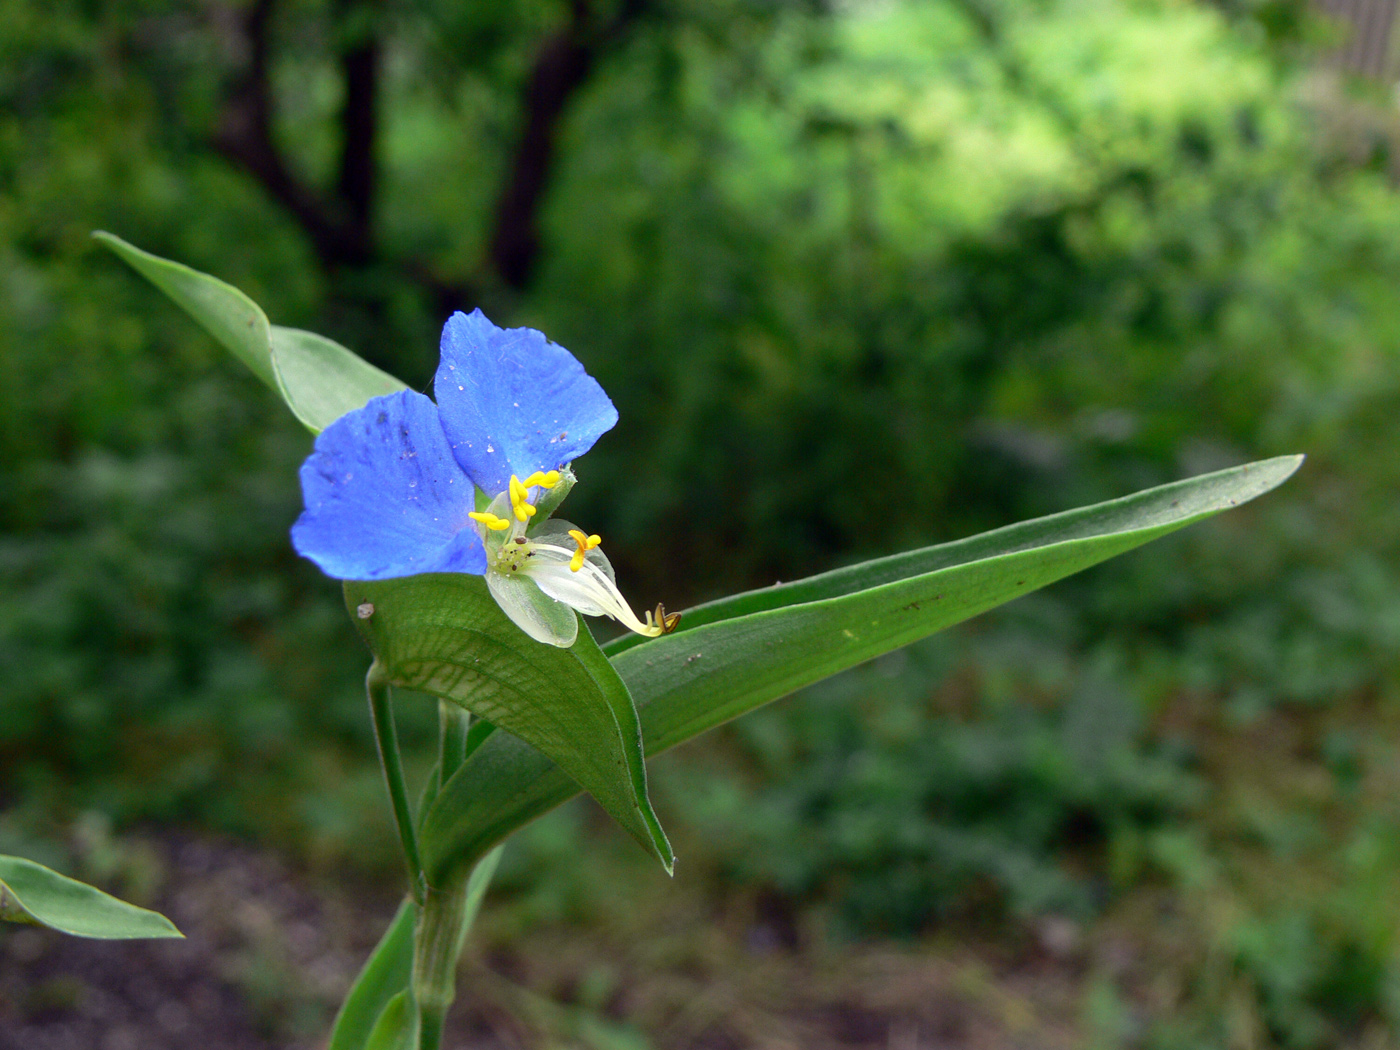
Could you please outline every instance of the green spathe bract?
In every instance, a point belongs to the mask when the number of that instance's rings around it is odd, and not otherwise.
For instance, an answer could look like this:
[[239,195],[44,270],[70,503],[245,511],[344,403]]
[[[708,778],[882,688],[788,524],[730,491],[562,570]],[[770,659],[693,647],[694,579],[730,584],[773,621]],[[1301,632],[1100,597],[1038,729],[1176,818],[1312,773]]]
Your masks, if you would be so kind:
[[58,873],[40,864],[23,858],[0,855],[0,919],[43,926],[74,936],[101,939],[179,938],[183,936],[170,921],[158,913],[124,902],[93,887]]
[[[669,866],[670,851],[647,803],[642,753],[655,754],[756,707],[1269,491],[1297,470],[1302,457],[1289,455],[1159,487],[1113,501],[711,602],[684,614],[679,632],[652,639],[622,638],[599,650],[584,626],[571,650],[533,642],[503,616],[477,578],[449,573],[345,585],[350,611],[389,681],[460,704],[486,721],[471,728],[466,759],[436,792],[413,828],[428,886],[480,898],[492,866],[490,850],[517,828],[587,788],[631,834]],[[236,289],[103,235],[105,243],[164,290],[272,386],[313,432],[329,424],[326,412],[354,410],[395,382],[332,343],[330,351],[305,332],[293,340],[260,335],[266,317]],[[423,1050],[437,1047],[441,1016],[408,1009],[421,975],[410,976],[409,908],[399,915],[350,994],[332,1039],[333,1050],[400,1045],[417,1026]],[[283,352],[297,367],[277,366]]]
[[673,857],[646,795],[641,728],[627,687],[580,620],[577,641],[567,649],[536,642],[502,614],[479,575],[444,573],[344,584],[346,603],[355,622],[392,684],[450,700],[533,745],[580,784],[636,839],[669,869]]

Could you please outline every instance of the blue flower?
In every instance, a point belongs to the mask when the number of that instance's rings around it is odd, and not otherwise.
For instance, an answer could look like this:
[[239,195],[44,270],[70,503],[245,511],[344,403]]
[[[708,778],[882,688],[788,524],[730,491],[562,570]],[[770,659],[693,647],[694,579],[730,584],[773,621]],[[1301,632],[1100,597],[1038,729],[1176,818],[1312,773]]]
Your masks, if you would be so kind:
[[604,391],[571,354],[532,328],[499,329],[477,309],[470,316],[455,312],[444,326],[434,388],[437,402],[410,390],[379,397],[333,422],[319,436],[300,473],[306,508],[292,528],[293,546],[331,576],[347,580],[379,580],[431,572],[462,572],[485,576],[492,596],[512,620],[536,640],[566,647],[574,642],[578,626],[573,611],[612,617],[640,634],[657,635],[675,624],[660,607],[640,622],[618,591],[598,537],[537,511],[543,498],[563,496],[574,481],[568,465],[617,422],[617,412]]

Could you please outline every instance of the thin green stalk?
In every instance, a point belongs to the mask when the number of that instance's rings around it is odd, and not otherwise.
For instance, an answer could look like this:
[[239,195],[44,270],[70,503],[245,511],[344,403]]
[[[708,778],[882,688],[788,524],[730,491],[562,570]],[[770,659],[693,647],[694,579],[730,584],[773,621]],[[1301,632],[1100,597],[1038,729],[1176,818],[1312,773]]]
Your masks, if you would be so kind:
[[432,1012],[427,1010],[420,1010],[419,1021],[419,1037],[418,1050],[440,1050],[445,1019],[445,1011]]
[[424,903],[426,887],[415,822],[409,802],[390,700],[388,678],[376,659],[366,676],[366,686],[379,754],[393,811],[409,872],[411,895],[420,906]]
[[[411,995],[417,1014],[417,1050],[440,1050],[446,1015],[456,993],[456,970],[466,936],[499,858],[499,848],[477,865],[469,878],[440,887],[424,886],[415,928]],[[439,733],[438,790],[465,762],[471,715],[462,707],[449,701],[439,700]]]
[[438,1050],[447,1009],[455,997],[457,964],[461,947],[463,927],[467,916],[467,894],[464,882],[455,881],[448,886],[428,889],[425,901],[420,911],[416,930],[412,983],[413,999],[419,1013],[419,1050]]
[[439,789],[460,767],[465,758],[467,736],[471,722],[471,714],[458,704],[445,700],[439,700]]

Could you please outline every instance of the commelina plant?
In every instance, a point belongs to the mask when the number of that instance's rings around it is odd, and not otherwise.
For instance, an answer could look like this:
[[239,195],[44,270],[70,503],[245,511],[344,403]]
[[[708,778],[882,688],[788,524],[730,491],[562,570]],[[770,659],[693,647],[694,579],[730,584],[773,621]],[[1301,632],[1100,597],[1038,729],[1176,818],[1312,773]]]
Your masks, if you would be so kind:
[[[97,238],[170,297],[269,386],[316,438],[301,475],[306,508],[291,530],[296,549],[342,583],[348,613],[373,655],[365,682],[379,753],[408,873],[406,900],[352,987],[331,1031],[328,1050],[437,1050],[454,989],[457,961],[505,839],[519,827],[584,790],[670,872],[672,852],[648,797],[645,759],[781,696],[1269,491],[1297,470],[1302,457],[1283,456],[1150,489],[1127,497],[717,600],[671,615],[660,606],[638,618],[621,594],[597,536],[556,516],[575,479],[570,465],[619,421],[613,404],[572,355],[532,329],[498,329],[478,311],[448,318],[431,400],[324,336],[271,324],[256,303],[222,281],[133,247],[108,233]],[[39,923],[87,937],[179,936],[168,922],[26,861],[0,857],[0,918]],[[395,689],[438,698],[440,733],[436,767],[416,807],[409,801],[394,728]],[[632,632],[598,645],[582,616],[610,616]]]
[[601,538],[550,516],[576,481],[569,464],[617,423],[617,409],[571,353],[529,328],[501,330],[478,311],[452,314],[442,331],[440,363],[434,379],[435,402],[409,389],[380,397],[336,420],[316,438],[314,450],[300,472],[307,509],[292,528],[293,545],[331,576],[345,580],[379,580],[433,572],[463,572],[484,577],[492,597],[510,619],[534,640],[562,647],[572,646],[578,634],[577,613],[613,618],[640,635],[653,638],[668,629],[664,612],[641,623],[619,592],[611,566],[599,548]]

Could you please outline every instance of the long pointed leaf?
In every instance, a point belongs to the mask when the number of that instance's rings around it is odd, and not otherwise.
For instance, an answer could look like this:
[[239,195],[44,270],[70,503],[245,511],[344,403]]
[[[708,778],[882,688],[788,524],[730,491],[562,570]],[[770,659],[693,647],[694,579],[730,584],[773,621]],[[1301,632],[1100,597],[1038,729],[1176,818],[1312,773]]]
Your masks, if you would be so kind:
[[128,903],[27,859],[0,855],[0,919],[45,926],[74,936],[103,939],[179,938],[183,936],[170,921],[158,913]]
[[[357,978],[338,1013],[326,1050],[367,1050],[372,1031],[384,1017],[392,1000],[408,989],[412,971],[413,937],[416,910],[411,900],[406,898]],[[473,870],[465,889],[466,903],[461,936],[464,942],[474,922],[503,850],[498,846],[484,857]]]
[[352,986],[335,1019],[327,1050],[365,1050],[369,1036],[378,1018],[382,1016],[391,1000],[409,986],[412,968],[414,926],[416,911],[412,901],[406,898]]
[[498,846],[483,857],[473,870],[466,888],[466,903],[464,911],[462,928],[458,945],[459,956],[466,939],[479,913],[486,892],[498,866],[504,846]]
[[411,1050],[417,1041],[418,1018],[408,991],[400,991],[391,998],[376,1021],[365,1043],[365,1050]]
[[[1046,536],[1055,536],[1054,542],[1095,538],[1115,529],[1122,515],[1137,515],[1140,527],[1173,523],[1175,529],[1191,522],[1182,518],[1199,513],[1207,515],[1254,498],[1281,483],[1296,470],[1303,457],[1285,456],[1167,484],[1125,497],[1010,525],[963,539],[886,556],[793,581],[719,598],[684,611],[678,633],[737,616],[840,596],[949,567],[1047,545]],[[648,640],[639,635],[623,634],[601,647],[610,658]]]
[[[669,869],[674,857],[647,798],[640,723],[629,690],[581,622],[577,641],[567,649],[534,642],[502,614],[480,577],[463,574],[428,574],[375,582],[346,582],[344,594],[353,619],[394,684],[452,701],[525,741],[553,760],[597,800],[609,814]],[[433,834],[425,827],[424,843]]]
[[341,415],[362,406],[373,397],[404,388],[404,384],[333,341],[311,332],[271,325],[261,308],[237,288],[191,268],[146,252],[111,234],[100,231],[92,235],[160,289],[283,398],[296,417],[315,434]]
[[[1284,482],[1298,467],[1302,457],[1282,457],[1148,490],[1133,496],[1029,522],[971,539],[914,552],[713,604],[696,627],[625,649],[612,658],[641,711],[647,754],[655,754],[788,692],[942,629],[1161,536],[1252,499]],[[425,863],[431,878],[475,859],[510,832],[573,795],[569,781],[540,757],[499,732],[486,740],[441,791],[424,820]],[[714,619],[716,607],[734,614]]]

